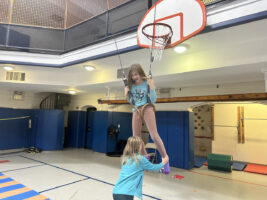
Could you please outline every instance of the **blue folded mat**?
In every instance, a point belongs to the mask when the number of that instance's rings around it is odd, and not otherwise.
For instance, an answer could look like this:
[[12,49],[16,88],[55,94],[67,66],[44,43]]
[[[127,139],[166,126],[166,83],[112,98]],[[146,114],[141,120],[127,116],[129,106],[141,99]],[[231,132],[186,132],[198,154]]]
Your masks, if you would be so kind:
[[233,161],[232,169],[238,171],[243,171],[247,164],[248,163],[241,162]]
[[207,160],[207,158],[205,157],[200,157],[196,156],[195,158],[194,167],[198,168],[202,167]]

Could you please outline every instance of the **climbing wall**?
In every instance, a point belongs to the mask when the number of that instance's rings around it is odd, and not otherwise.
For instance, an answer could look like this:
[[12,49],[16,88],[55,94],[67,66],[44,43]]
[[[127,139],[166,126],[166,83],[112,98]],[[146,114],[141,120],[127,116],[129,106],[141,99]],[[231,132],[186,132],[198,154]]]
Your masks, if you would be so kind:
[[195,119],[194,126],[194,132],[195,140],[194,142],[195,148],[194,152],[195,156],[201,156],[206,157],[210,152],[211,154],[211,150],[212,124],[212,107],[209,105],[203,105],[201,106],[196,107],[193,109],[194,115],[194,121]]

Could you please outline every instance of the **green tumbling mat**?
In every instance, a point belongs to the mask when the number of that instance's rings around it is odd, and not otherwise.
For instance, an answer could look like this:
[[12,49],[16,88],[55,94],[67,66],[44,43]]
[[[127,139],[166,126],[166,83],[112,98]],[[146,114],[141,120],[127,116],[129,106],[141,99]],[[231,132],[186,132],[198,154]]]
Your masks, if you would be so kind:
[[208,157],[208,161],[207,159],[208,165],[208,169],[223,171],[231,172],[232,170],[232,165],[233,159],[231,155],[215,154],[209,154]]

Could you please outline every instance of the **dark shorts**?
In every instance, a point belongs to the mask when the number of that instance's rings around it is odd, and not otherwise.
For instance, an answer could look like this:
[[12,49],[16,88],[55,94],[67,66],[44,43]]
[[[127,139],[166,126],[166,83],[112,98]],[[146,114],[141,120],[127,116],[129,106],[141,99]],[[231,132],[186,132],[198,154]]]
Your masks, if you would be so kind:
[[116,200],[133,200],[134,198],[134,196],[119,194],[113,194],[113,199]]

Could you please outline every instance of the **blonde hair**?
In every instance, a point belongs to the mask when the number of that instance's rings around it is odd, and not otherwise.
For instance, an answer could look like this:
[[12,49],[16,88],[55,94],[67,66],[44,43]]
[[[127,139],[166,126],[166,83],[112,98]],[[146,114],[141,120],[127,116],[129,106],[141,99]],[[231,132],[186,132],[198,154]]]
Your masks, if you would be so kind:
[[[129,164],[133,162],[135,160],[138,165],[138,160],[137,156],[140,155],[142,155],[142,150],[144,147],[144,143],[142,139],[142,138],[135,136],[128,138],[128,140],[123,152],[122,160],[122,164],[124,165],[128,163]],[[131,162],[128,162],[129,161]]]
[[139,64],[135,64],[131,65],[131,66],[129,70],[128,75],[127,81],[128,79],[128,86],[130,90],[132,86],[132,84],[135,82],[132,79],[132,72],[134,72],[138,73],[141,77],[142,79],[146,80],[146,76],[147,77],[141,65]]

